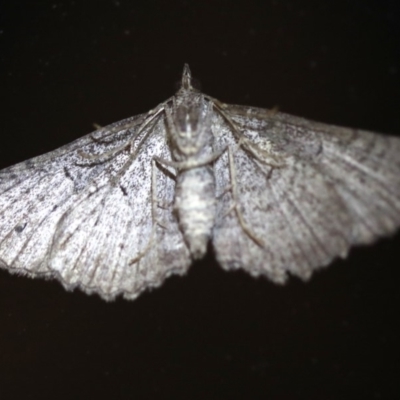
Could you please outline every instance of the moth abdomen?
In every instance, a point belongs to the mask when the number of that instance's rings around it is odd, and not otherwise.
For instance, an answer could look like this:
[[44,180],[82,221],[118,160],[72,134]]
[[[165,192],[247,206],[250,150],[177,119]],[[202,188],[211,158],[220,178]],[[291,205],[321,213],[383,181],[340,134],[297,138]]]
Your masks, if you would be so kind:
[[180,172],[177,177],[177,181],[175,199],[175,209],[177,213],[179,221],[179,225],[193,258],[198,259],[203,257],[206,253],[208,241],[210,240],[213,227],[214,227],[216,206],[215,195],[215,180],[212,168],[209,166],[202,166]]

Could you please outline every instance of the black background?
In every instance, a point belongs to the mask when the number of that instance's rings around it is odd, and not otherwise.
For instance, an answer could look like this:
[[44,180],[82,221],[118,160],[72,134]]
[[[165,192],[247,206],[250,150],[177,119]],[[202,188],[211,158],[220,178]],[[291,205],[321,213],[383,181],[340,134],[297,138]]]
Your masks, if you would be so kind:
[[[71,398],[300,399],[399,399],[399,297],[400,235],[372,246],[353,250],[347,260],[336,261],[330,268],[317,273],[307,285],[293,278],[286,287],[277,287],[263,279],[255,280],[243,272],[227,273],[218,267],[212,254],[194,264],[186,278],[171,277],[162,287],[130,302],[119,299],[111,304],[77,291],[68,294],[58,283],[17,277],[0,270],[0,399]],[[93,122],[103,125],[150,109],[174,93],[185,61],[189,63],[204,92],[229,103],[269,107],[276,105],[283,111],[316,120],[392,134],[400,133],[400,13],[397,1],[216,1],[2,1],[0,7],[0,135],[0,168],[61,146],[93,130]]]

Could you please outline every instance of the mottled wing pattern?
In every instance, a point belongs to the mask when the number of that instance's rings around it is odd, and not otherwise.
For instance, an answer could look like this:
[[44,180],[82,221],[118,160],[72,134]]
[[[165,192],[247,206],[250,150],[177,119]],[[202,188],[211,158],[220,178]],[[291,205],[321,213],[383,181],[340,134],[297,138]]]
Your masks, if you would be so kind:
[[175,181],[151,165],[153,156],[171,159],[169,147],[166,142],[164,119],[161,115],[148,125],[144,124],[148,115],[139,115],[100,129],[72,143],[54,151],[0,171],[0,266],[16,273],[58,278],[68,290],[78,286],[87,293],[96,292],[106,299],[111,299],[121,293],[127,298],[134,298],[145,288],[160,285],[167,276],[173,273],[183,274],[190,264],[189,254],[172,213],[172,207]]
[[[213,125],[219,148],[228,145],[233,148],[231,161],[228,154],[224,154],[215,164],[217,187],[221,194],[213,241],[218,260],[225,269],[244,268],[253,275],[265,275],[275,282],[282,283],[287,279],[287,271],[304,279],[309,278],[315,268],[328,265],[336,256],[345,257],[352,245],[370,243],[380,236],[391,234],[400,226],[400,139],[359,130],[332,126],[314,122],[284,114],[256,108],[224,105],[223,111],[227,117],[215,116]],[[244,140],[239,148],[227,119],[231,121]]]

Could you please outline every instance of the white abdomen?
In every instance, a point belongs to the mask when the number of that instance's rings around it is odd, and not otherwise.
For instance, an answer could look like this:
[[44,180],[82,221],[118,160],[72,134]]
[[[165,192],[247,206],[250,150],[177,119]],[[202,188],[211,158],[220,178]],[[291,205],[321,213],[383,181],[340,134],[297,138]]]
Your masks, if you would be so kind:
[[216,204],[215,197],[215,180],[212,167],[208,166],[204,166],[180,172],[177,177],[176,193],[175,198],[175,209],[178,215],[180,228],[191,253],[192,257],[196,259],[204,256],[206,252],[208,242],[211,236],[214,225]]

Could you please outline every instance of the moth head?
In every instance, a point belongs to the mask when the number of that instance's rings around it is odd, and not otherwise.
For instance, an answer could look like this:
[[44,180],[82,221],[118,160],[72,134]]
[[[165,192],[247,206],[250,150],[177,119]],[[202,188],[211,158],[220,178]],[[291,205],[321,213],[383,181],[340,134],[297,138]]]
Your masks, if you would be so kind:
[[188,64],[185,64],[184,67],[181,82],[181,88],[185,90],[191,90],[192,86],[191,79],[191,72]]
[[196,79],[192,77],[191,72],[191,71],[188,64],[185,64],[184,67],[181,79],[177,84],[176,87],[177,91],[182,93],[187,92],[199,92],[201,88],[200,82]]

